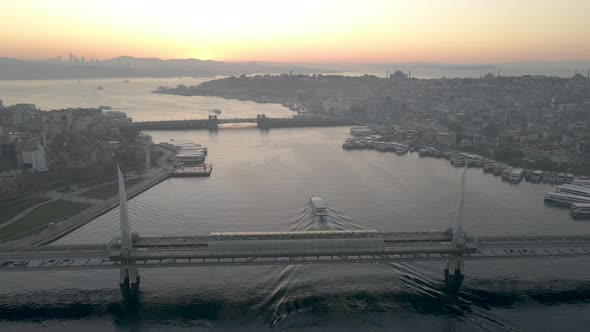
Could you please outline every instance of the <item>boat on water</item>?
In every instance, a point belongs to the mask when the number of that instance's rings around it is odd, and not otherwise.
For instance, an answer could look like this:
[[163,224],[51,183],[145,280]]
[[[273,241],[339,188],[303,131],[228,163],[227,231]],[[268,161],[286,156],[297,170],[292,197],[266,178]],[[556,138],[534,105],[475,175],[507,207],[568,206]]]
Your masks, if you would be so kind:
[[350,129],[350,133],[355,136],[367,136],[373,134],[373,130],[366,126],[355,126],[357,127],[353,127]]
[[556,182],[557,184],[557,172],[551,172],[550,175],[549,179],[549,183],[555,184]]
[[550,180],[550,172],[546,171],[542,173],[542,181],[546,183]]
[[181,141],[182,142],[166,143],[166,146],[170,148],[176,152],[176,153],[171,159],[177,167],[183,167],[199,165],[204,163],[206,158],[207,152],[207,148],[193,142]]
[[582,186],[575,185],[569,184],[561,184],[563,185],[558,185],[556,188],[556,192],[576,195],[583,196],[590,198],[590,188]]
[[530,181],[532,174],[534,171],[534,169],[526,169],[525,172],[525,180]]
[[490,173],[494,171],[494,164],[489,162],[485,162],[483,166],[483,172],[486,173]]
[[217,109],[213,109],[211,112],[217,115],[219,115],[223,112],[221,110]]
[[535,183],[539,183],[541,180],[543,173],[541,170],[536,170],[532,172],[530,179],[531,182]]
[[327,208],[325,204],[321,198],[316,196],[312,196],[310,199],[310,202],[312,206],[314,214],[317,216],[327,216],[328,212],[327,213]]
[[585,219],[590,218],[590,203],[572,203],[570,207],[570,216],[575,219]]
[[173,162],[177,164],[178,165],[186,166],[187,165],[195,165],[203,163],[205,160],[205,155],[201,152],[181,152],[183,153],[179,153],[172,158]]
[[570,173],[567,173],[565,179],[565,183],[570,184],[574,181],[574,174]]
[[503,171],[505,167],[503,165],[497,164],[495,164],[493,170],[493,174],[494,176],[498,176],[502,175]]
[[579,178],[581,179],[577,179],[573,180],[571,184],[586,187],[590,187],[590,180],[583,179]]
[[558,184],[562,184],[565,183],[566,173],[560,172],[557,176],[556,181]]
[[509,174],[507,180],[512,183],[520,183],[525,175],[525,170],[522,168],[514,168]]
[[103,90],[105,89],[101,86],[99,86],[98,85],[97,90]]
[[502,180],[508,180],[509,176],[513,169],[512,167],[509,167],[505,168],[502,172]]
[[434,148],[430,147],[426,147],[419,149],[419,151],[418,152],[420,157],[433,156],[435,151],[438,151]]
[[590,204],[590,197],[571,194],[559,192],[546,192],[544,198],[544,202],[560,206],[570,206],[574,203],[586,203]]
[[398,155],[402,155],[408,153],[409,149],[410,149],[408,145],[402,144],[398,144],[395,151]]

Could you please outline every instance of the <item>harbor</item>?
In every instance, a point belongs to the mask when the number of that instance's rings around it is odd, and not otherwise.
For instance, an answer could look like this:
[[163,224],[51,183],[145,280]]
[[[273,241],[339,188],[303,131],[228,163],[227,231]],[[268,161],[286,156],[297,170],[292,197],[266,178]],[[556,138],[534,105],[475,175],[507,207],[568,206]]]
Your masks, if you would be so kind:
[[201,165],[182,167],[176,167],[170,175],[172,177],[209,177],[214,167],[210,164],[199,164]]
[[171,163],[172,167],[170,174],[171,177],[208,177],[211,175],[214,165],[205,163],[206,157],[208,153],[208,149],[200,144],[197,144],[191,141],[176,141],[172,140],[169,142],[163,142],[159,145],[174,152],[174,155],[170,157],[168,161]]

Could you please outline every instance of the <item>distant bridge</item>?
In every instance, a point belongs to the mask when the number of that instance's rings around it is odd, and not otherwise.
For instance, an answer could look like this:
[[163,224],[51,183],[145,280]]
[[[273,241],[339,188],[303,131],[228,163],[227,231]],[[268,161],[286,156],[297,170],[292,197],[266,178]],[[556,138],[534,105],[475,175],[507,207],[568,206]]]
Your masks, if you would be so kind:
[[127,211],[127,199],[122,177],[119,171],[120,236],[107,243],[83,245],[53,245],[25,246],[10,242],[0,247],[0,272],[97,269],[119,269],[121,290],[125,296],[135,296],[139,290],[139,268],[236,266],[367,263],[407,262],[424,261],[446,261],[445,280],[450,285],[459,286],[463,279],[463,265],[466,260],[532,259],[543,258],[566,258],[590,256],[590,236],[543,236],[473,237],[463,233],[463,222],[466,172],[463,171],[456,219],[453,228],[442,232],[379,232],[370,230],[340,231],[264,232],[213,233],[206,236],[170,236],[143,237],[131,233]]
[[259,129],[298,127],[316,127],[345,126],[358,124],[354,121],[349,119],[343,119],[328,117],[319,117],[311,116],[288,118],[270,118],[263,114],[253,118],[219,118],[215,115],[211,115],[206,119],[178,120],[158,121],[136,122],[125,124],[121,124],[119,128],[132,128],[140,130],[191,130],[204,129],[213,130],[218,129],[220,124],[241,123],[251,123],[256,124]]

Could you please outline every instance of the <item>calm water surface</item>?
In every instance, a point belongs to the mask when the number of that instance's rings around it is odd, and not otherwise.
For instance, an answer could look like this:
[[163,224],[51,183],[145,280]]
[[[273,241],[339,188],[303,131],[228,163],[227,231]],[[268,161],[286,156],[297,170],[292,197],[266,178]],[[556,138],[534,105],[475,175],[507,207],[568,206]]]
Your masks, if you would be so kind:
[[[586,331],[590,323],[590,259],[561,260],[465,262],[465,285],[456,297],[443,290],[443,263],[267,267],[193,268],[142,270],[141,298],[136,305],[126,305],[121,299],[118,287],[118,271],[91,271],[14,274],[3,275],[0,290],[0,330],[113,331],[136,330],[208,331],[212,330],[349,331]],[[456,195],[461,170],[452,167],[444,160],[418,158],[416,154],[400,156],[372,151],[343,151],[340,146],[348,134],[349,128],[304,128],[261,131],[254,129],[227,129],[212,133],[205,131],[148,132],[157,141],[186,139],[207,145],[214,170],[210,178],[170,179],[130,201],[133,230],[145,235],[185,235],[224,231],[302,230],[321,229],[376,229],[382,231],[416,231],[445,229],[451,225],[455,211]],[[469,233],[484,235],[590,234],[590,223],[569,219],[566,210],[547,207],[542,202],[543,192],[552,189],[549,185],[525,183],[511,185],[478,169],[468,169],[466,228]],[[116,211],[112,211],[59,241],[63,243],[88,243],[108,240],[117,234]],[[329,219],[323,223],[312,217],[306,200],[312,195],[320,195],[331,209]]]
[[[322,331],[586,331],[590,323],[590,260],[586,259],[522,261],[465,262],[466,279],[459,295],[448,295],[443,289],[443,263],[314,266],[162,269],[141,271],[141,298],[133,306],[122,301],[118,286],[118,271],[79,271],[73,272],[13,273],[0,276],[0,331],[130,331],[189,331],[234,330]],[[129,202],[133,229],[143,235],[187,235],[223,231],[305,230],[322,229],[376,229],[382,231],[418,231],[447,229],[454,218],[460,169],[452,168],[447,161],[367,151],[343,151],[341,145],[348,134],[349,128],[304,128],[261,131],[254,129],[227,129],[218,131],[150,132],[155,141],[187,139],[209,146],[208,161],[215,165],[211,178],[169,179]],[[44,109],[106,105],[126,112],[136,120],[203,118],[214,108],[221,109],[226,117],[251,116],[262,113],[273,116],[291,116],[291,112],[277,104],[261,104],[216,98],[155,95],[149,92],[160,85],[195,84],[203,80],[185,79],[114,79],[104,80],[0,81],[0,97],[6,105],[22,102],[34,103]],[[469,169],[465,230],[476,235],[590,234],[590,223],[569,219],[566,210],[547,207],[542,202],[543,192],[554,189],[549,185],[525,183],[513,186],[477,169]],[[117,211],[112,211],[64,238],[58,243],[90,243],[110,240],[118,233]],[[313,218],[307,202],[311,195],[320,195],[330,208],[330,216],[324,223]]]
[[[294,113],[279,104],[260,104],[248,101],[230,100],[213,97],[190,96],[186,97],[150,93],[159,86],[196,85],[211,78],[198,79],[194,78],[134,78],[120,79],[64,80],[10,81],[0,80],[0,98],[6,106],[18,103],[30,103],[35,104],[43,110],[47,110],[78,107],[97,107],[101,105],[110,106],[113,110],[125,112],[136,121],[174,120],[207,118],[211,110],[218,109],[222,111],[221,117],[233,118],[238,117],[254,117],[258,114],[265,114],[272,117],[290,117]],[[104,90],[99,90],[99,85]]]

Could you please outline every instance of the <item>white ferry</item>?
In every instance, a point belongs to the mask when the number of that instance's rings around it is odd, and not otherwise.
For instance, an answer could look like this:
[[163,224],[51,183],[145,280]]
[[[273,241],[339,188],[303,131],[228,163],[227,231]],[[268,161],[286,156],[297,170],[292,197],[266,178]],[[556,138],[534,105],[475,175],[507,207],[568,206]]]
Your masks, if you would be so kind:
[[570,184],[574,185],[586,187],[590,187],[590,180],[575,179],[577,180],[572,180],[574,181]]
[[558,174],[556,180],[558,184],[562,184],[565,183],[566,173],[561,172],[559,173]]
[[569,206],[574,203],[586,203],[590,204],[590,197],[577,195],[558,192],[547,192],[544,197],[544,201],[550,203],[557,204],[555,205]]
[[514,183],[520,183],[525,175],[525,170],[522,168],[515,168],[509,173],[508,177],[508,181]]
[[570,214],[574,219],[585,218],[590,218],[590,204],[588,203],[572,203],[570,209]]
[[206,155],[207,153],[207,148],[205,147],[194,145],[196,146],[192,146],[182,147],[179,152],[181,153],[194,152],[200,152]]
[[542,177],[542,181],[544,182],[548,182],[550,179],[550,172],[546,171],[544,173],[543,171]]
[[176,164],[181,165],[191,165],[200,164],[204,162],[205,161],[205,157],[204,153],[200,152],[185,152],[175,155],[172,159]]
[[574,181],[574,175],[571,173],[567,173],[565,179],[565,183],[570,184]]
[[563,193],[576,195],[583,196],[590,198],[590,188],[582,186],[575,185],[569,184],[564,184],[556,187],[556,191],[559,193]]
[[509,176],[513,169],[512,167],[509,167],[505,168],[502,172],[502,180],[508,180]]
[[367,136],[372,134],[374,132],[369,127],[363,126],[359,126],[355,127],[352,127],[350,131],[351,134],[355,136]]
[[327,208],[325,204],[321,198],[316,196],[312,196],[310,199],[310,202],[313,208],[314,214],[317,216],[327,216]]
[[542,177],[543,172],[540,170],[534,170],[532,174],[530,180],[531,182],[536,183],[540,182]]

